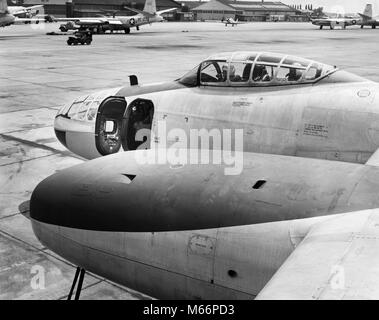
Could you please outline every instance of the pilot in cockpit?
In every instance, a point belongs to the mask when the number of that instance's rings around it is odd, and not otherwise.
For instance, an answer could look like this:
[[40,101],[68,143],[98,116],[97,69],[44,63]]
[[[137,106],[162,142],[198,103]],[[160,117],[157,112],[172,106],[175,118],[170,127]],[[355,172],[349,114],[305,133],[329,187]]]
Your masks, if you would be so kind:
[[257,81],[255,82],[261,81],[266,82],[271,80],[269,75],[268,74],[265,66],[263,65],[256,65],[253,72],[253,81]]
[[[288,74],[286,76],[287,81],[299,81],[302,76],[302,71],[296,68],[290,68],[290,70]],[[300,66],[300,64],[294,64],[294,66]]]

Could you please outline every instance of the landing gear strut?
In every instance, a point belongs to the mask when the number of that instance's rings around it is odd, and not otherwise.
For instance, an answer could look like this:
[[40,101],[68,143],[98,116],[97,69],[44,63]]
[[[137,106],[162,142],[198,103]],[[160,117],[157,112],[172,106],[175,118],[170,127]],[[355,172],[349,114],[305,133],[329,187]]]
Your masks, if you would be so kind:
[[[79,300],[80,295],[84,278],[85,273],[85,269],[78,267],[77,267],[73,282],[68,296],[67,299],[67,300],[71,300],[72,295],[77,281],[78,277],[79,276],[79,280],[74,300]],[[79,275],[80,274],[80,277]]]

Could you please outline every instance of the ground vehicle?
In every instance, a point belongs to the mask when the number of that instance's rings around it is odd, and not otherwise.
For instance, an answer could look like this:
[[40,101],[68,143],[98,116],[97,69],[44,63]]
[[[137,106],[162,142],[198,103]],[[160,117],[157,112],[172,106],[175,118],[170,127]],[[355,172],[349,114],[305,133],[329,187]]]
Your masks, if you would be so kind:
[[88,30],[80,30],[82,31],[77,31],[73,34],[75,35],[74,37],[70,36],[67,41],[67,44],[70,45],[76,45],[80,44],[84,45],[85,44],[90,45],[92,41],[92,33]]
[[76,24],[70,21],[64,24],[61,24],[59,28],[61,32],[66,32],[70,30],[78,30],[79,28],[79,26],[75,25]]

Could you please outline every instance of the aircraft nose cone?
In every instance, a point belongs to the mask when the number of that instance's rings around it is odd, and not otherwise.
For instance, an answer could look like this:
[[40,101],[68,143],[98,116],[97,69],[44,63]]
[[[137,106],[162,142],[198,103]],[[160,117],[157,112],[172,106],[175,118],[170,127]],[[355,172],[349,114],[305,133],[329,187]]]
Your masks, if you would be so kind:
[[[254,198],[234,193],[228,197],[218,191],[217,185],[222,185],[225,190],[234,190],[237,178],[225,176],[221,165],[186,165],[177,167],[166,164],[140,164],[141,157],[143,150],[130,152],[123,152],[96,159],[59,172],[42,181],[33,191],[30,206],[30,215],[32,220],[56,226],[97,231],[122,232],[154,232],[180,230],[190,230],[251,223],[255,222],[255,216],[251,214],[251,208],[254,204]],[[155,160],[155,151],[151,151],[149,160]],[[228,199],[237,199],[232,202]]]
[[135,220],[141,221],[138,216],[129,214],[133,205],[138,201],[132,181],[135,177],[128,161],[134,159],[130,157],[124,161],[109,162],[105,163],[102,158],[87,162],[61,171],[47,178],[38,184],[32,194],[30,202],[30,217],[37,221],[58,226],[90,230],[107,231],[123,231],[135,225]]
[[64,176],[54,174],[39,183],[33,192],[30,201],[30,217],[41,222],[57,225],[62,225],[64,221],[65,217],[62,211],[65,203],[68,191],[67,189],[70,185],[69,181],[66,180]]

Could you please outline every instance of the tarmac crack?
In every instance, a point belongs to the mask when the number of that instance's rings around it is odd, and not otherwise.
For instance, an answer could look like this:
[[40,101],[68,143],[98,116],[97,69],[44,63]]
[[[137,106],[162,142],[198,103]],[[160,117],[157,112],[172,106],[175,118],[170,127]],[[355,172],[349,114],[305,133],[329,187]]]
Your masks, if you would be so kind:
[[[18,112],[23,111],[35,111],[41,109],[46,109],[57,110],[64,105],[62,104],[57,105],[47,106],[40,107],[34,108],[33,107],[29,108],[25,108],[13,110],[10,110],[5,112],[1,112],[0,114],[5,114]],[[28,97],[33,97],[30,95],[28,95]]]
[[4,220],[4,219],[13,217],[22,213],[18,212],[16,213],[9,214],[1,217],[0,216],[0,220]]
[[[26,159],[24,159],[20,161],[16,161],[9,163],[5,163],[7,164],[0,165],[0,167],[12,165],[16,164],[20,164],[20,167],[23,165],[22,164],[22,163],[30,161],[37,160],[39,159],[48,157],[56,155],[57,154],[47,154],[49,155],[45,155],[37,157]],[[12,175],[16,175],[21,172],[21,168],[20,168],[19,169]],[[8,191],[3,194],[10,194],[12,193]],[[13,180],[10,178],[8,178],[8,180]],[[16,190],[14,193],[18,193]],[[1,195],[4,192],[0,192]]]
[[[8,134],[0,134],[0,137],[8,141],[16,141],[20,143],[24,144],[28,146],[41,149],[52,152],[54,154],[58,154],[72,157],[83,160],[82,159],[82,158],[73,154],[73,153],[66,151],[62,151],[58,149],[31,141],[20,138],[15,137]],[[33,158],[31,159],[27,159],[30,160],[37,159],[39,158]],[[27,161],[28,160],[23,160],[23,161]]]

